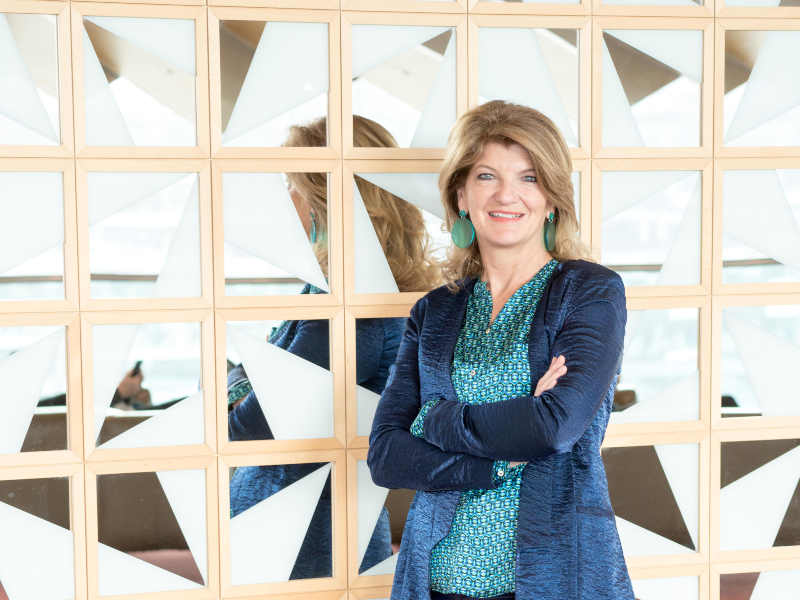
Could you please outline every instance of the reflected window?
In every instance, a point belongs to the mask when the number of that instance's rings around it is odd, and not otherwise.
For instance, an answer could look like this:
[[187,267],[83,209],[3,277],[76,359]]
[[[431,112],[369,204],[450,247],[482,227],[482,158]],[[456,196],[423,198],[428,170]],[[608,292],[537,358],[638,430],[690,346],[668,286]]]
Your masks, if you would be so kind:
[[136,173],[88,172],[89,256],[92,298],[135,298],[196,297],[201,296],[199,176],[195,173]]
[[[790,597],[797,589],[800,584],[800,570],[783,570],[781,571],[770,571],[742,573],[721,574],[719,586],[720,592],[720,600],[733,600],[757,598],[761,597],[772,598]],[[727,1],[725,6],[731,6]]]
[[479,28],[479,103],[495,100],[507,100],[537,109],[551,119],[561,131],[569,147],[579,147],[579,98],[580,80],[578,30],[567,29]]
[[10,86],[3,98],[0,113],[0,145],[33,145],[56,146],[61,143],[58,49],[58,17],[54,15],[38,14],[0,13],[0,54],[3,58],[3,86]]
[[[773,170],[729,170],[724,172],[723,183],[723,201],[722,284],[800,282],[800,169],[777,169]],[[757,213],[758,222],[754,222],[754,209]],[[755,206],[753,198],[759,198]],[[758,223],[769,223],[760,227]]]
[[144,323],[136,324],[92,325],[92,354],[95,442],[98,449],[134,448],[201,444],[205,443],[204,412],[204,395],[202,381],[200,323]]
[[208,564],[206,498],[206,473],[203,469],[97,475],[97,510],[99,589],[99,596],[112,596],[130,594],[203,589],[208,583]]
[[700,401],[700,376],[698,356],[699,308],[675,308],[662,310],[628,311],[623,362],[614,398],[614,405],[610,423],[632,423],[698,420]]
[[64,298],[64,249],[65,239],[63,175],[59,172],[0,172],[0,287],[0,300],[56,300]]
[[602,241],[601,248],[602,264],[618,272],[627,286],[700,285],[702,176],[698,171],[656,171],[612,172],[602,173]]
[[333,547],[331,485],[332,463],[295,464],[239,467],[231,470],[230,490],[231,496],[230,525],[230,580],[232,585],[242,585],[283,582],[291,580],[332,577]]
[[703,82],[703,32],[699,30],[607,30],[603,32],[602,79],[602,147],[698,147],[701,143],[701,90]]
[[[725,147],[782,146],[800,146],[800,99],[796,91],[797,81],[795,57],[800,53],[800,31],[725,31],[725,52],[723,126]],[[740,3],[726,1],[725,6],[755,6],[745,0]]]
[[[70,477],[53,478],[8,480],[0,481],[0,526],[5,542],[0,550],[0,563],[2,567],[0,578],[0,598],[56,598],[67,599],[76,597],[75,581],[74,538],[71,524]],[[46,565],[46,577],[42,571],[42,565]]]
[[[352,90],[353,114],[375,121],[388,131],[396,142],[390,145],[402,148],[444,148],[456,117],[456,29],[448,27],[361,25],[352,25]],[[358,132],[354,132],[354,147],[373,146],[360,140]]]
[[[244,21],[221,20],[220,25],[220,60],[222,124],[222,147],[280,147],[286,139],[290,126],[311,121],[320,117],[327,117],[329,101],[328,23],[315,23]],[[328,146],[326,138],[321,145]]]
[[752,416],[779,417],[800,415],[800,404],[797,400],[796,372],[800,359],[800,305],[778,305],[774,306],[722,307],[721,348],[721,411],[723,417]]
[[0,454],[14,454],[23,452],[67,450],[68,443],[66,326],[32,326],[28,327],[0,327]]
[[86,144],[90,146],[197,146],[195,20],[179,19],[85,16],[83,20],[83,72],[84,77]]

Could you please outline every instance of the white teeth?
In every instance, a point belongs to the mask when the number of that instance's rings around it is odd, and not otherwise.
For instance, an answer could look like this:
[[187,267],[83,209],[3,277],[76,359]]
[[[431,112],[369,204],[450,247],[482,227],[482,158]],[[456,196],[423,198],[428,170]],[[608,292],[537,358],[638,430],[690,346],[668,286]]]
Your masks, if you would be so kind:
[[513,219],[517,219],[522,217],[522,215],[514,215],[502,213],[491,213],[490,211],[489,215],[493,217],[504,218]]

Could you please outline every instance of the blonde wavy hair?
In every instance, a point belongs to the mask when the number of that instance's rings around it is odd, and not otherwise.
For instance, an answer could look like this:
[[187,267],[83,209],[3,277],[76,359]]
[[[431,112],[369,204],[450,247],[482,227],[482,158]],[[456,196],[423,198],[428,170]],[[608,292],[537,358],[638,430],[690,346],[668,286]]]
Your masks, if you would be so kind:
[[[421,209],[356,176],[356,182],[390,268],[400,291],[428,291],[442,285],[441,269],[431,254],[432,241],[427,231]],[[308,204],[315,216],[317,235],[314,251],[325,275],[328,270],[327,217],[328,182],[326,173],[287,173],[286,177]],[[397,147],[396,141],[385,128],[373,121],[359,116],[354,116],[354,146],[359,147]],[[288,138],[283,145],[289,147],[321,147],[327,145],[327,123],[324,117],[305,125],[290,126]]]
[[[549,118],[532,108],[505,101],[490,101],[469,111],[459,118],[450,134],[446,156],[443,162],[439,179],[439,190],[445,210],[445,225],[449,231],[459,217],[458,190],[463,188],[471,170],[481,157],[487,144],[498,143],[508,146],[518,144],[527,151],[536,174],[538,184],[545,197],[554,207],[554,221],[556,229],[556,247],[550,254],[560,262],[575,259],[591,260],[588,248],[580,241],[573,197],[571,155],[561,132]],[[479,277],[484,273],[479,244],[475,242],[465,249],[452,245],[442,266],[444,277],[451,291],[457,291],[457,280]]]

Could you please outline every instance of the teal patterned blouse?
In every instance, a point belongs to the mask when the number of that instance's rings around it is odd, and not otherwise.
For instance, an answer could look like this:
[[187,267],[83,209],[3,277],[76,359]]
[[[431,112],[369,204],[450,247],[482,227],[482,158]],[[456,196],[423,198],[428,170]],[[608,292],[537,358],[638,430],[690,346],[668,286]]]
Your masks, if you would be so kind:
[[[508,461],[496,461],[494,475],[495,489],[478,489],[462,492],[449,534],[433,548],[430,564],[430,588],[441,593],[458,594],[484,598],[514,592],[517,521],[520,489],[524,464],[508,469]],[[486,282],[477,281],[469,299],[465,319],[456,344],[451,374],[458,401],[471,404],[481,404],[506,400],[532,394],[528,355],[528,340],[532,319],[540,298],[557,262],[551,259],[535,276],[512,295],[491,324],[492,298]],[[437,401],[433,400],[425,404],[411,428],[413,434],[421,437],[425,415]]]

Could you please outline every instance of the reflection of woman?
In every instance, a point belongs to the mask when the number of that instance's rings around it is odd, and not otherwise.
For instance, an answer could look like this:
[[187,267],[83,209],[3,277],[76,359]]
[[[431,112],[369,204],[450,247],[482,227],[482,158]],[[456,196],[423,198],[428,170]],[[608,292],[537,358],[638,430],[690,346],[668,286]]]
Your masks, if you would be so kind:
[[[431,264],[428,237],[420,209],[361,179],[359,188],[400,291],[427,291],[439,285],[439,270]],[[391,366],[394,362],[405,322],[404,318],[357,319],[356,326],[356,367],[358,384],[378,395],[382,392]],[[325,173],[287,173],[289,192],[324,273],[328,271],[327,222],[328,181]],[[231,515],[235,516],[322,466],[318,463],[238,468],[231,482]],[[229,438],[233,441],[273,439],[272,433],[241,365],[229,373]],[[331,577],[331,541],[330,482],[321,497],[290,579]],[[329,325],[327,320],[293,320],[284,322],[270,334],[268,341],[321,367],[329,369]],[[360,567],[362,572],[392,555],[388,514],[384,509]],[[355,117],[354,136],[362,147],[396,147],[395,141],[383,127],[367,119]],[[326,119],[319,119],[306,126],[293,126],[285,146],[310,147],[326,145]],[[308,284],[301,293],[324,293]]]
[[494,100],[461,116],[452,133],[438,184],[456,244],[444,271],[450,285],[427,294],[412,310],[393,371],[377,409],[370,438],[369,467],[378,486],[419,489],[408,516],[394,582],[392,599],[460,598],[591,600],[634,600],[611,508],[600,448],[610,414],[621,355],[626,317],[624,287],[616,273],[582,259],[587,254],[579,242],[570,178],[571,156],[560,132],[548,118],[530,108]]

